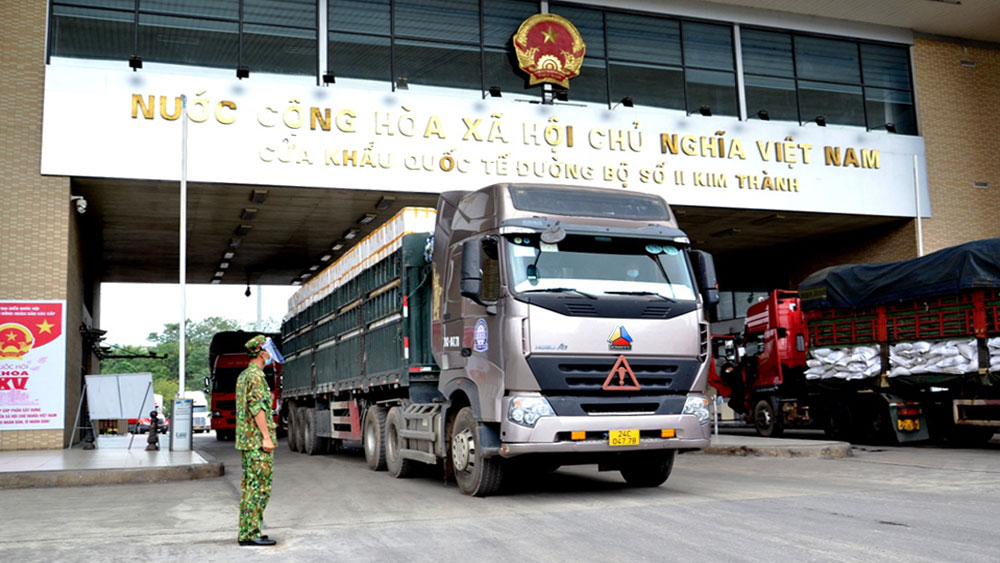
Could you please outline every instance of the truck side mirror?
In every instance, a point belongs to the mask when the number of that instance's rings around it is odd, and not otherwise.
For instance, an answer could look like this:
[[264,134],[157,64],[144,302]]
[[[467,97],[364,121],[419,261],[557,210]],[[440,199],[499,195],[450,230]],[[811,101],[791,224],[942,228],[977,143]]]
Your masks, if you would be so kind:
[[460,291],[461,295],[481,304],[482,271],[481,268],[481,247],[479,239],[470,239],[463,242],[462,247],[462,256],[460,286]]
[[710,253],[699,250],[690,250],[689,253],[692,260],[699,289],[702,294],[706,308],[715,306],[720,300],[716,275],[713,258]]
[[206,390],[210,392],[211,390],[211,386],[209,377],[205,377],[204,380],[204,386]]

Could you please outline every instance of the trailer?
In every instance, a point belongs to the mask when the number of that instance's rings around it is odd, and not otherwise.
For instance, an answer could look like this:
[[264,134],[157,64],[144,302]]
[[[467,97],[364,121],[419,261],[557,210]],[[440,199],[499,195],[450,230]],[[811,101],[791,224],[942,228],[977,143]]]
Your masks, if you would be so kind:
[[705,392],[709,363],[708,328],[703,309],[718,299],[711,255],[693,249],[663,199],[646,194],[564,186],[501,184],[475,191],[442,193],[437,209],[405,208],[302,287],[291,299],[284,323],[284,396],[289,412],[289,448],[311,455],[335,450],[346,441],[361,442],[369,468],[405,478],[420,464],[438,465],[466,495],[486,496],[496,491],[512,463],[535,468],[588,463],[620,472],[628,484],[657,487],[670,476],[675,452],[707,447],[709,414]]
[[[211,429],[215,431],[217,441],[235,440],[236,418],[236,382],[239,375],[249,364],[245,343],[259,333],[254,332],[240,331],[225,331],[214,334],[209,347],[209,376],[205,378],[205,388],[210,391]],[[278,433],[282,435],[287,427],[287,415],[282,408],[282,367],[279,363],[264,367],[265,378],[272,392],[272,407]],[[266,333],[271,338],[281,348],[280,333]]]

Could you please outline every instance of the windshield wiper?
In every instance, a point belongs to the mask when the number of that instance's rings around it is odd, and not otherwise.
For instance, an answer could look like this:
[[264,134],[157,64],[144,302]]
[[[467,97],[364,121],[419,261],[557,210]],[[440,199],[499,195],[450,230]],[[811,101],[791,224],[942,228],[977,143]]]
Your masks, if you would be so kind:
[[533,289],[522,291],[521,293],[543,292],[562,293],[569,292],[573,292],[590,299],[597,299],[597,297],[573,288],[557,287],[555,288],[547,288]]
[[676,303],[676,300],[656,292],[644,291],[605,291],[604,293],[608,294],[621,295],[644,295],[655,296],[660,298],[669,302]]

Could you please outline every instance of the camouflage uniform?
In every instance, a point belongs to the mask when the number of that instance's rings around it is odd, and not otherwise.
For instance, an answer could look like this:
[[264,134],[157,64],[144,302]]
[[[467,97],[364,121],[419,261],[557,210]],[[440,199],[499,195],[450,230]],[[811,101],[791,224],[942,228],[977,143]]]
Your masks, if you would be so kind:
[[[254,416],[261,411],[265,412],[269,434],[273,442],[276,436],[274,419],[271,415],[272,395],[261,369],[251,363],[238,377],[236,389],[237,405],[236,449],[241,450],[243,474],[241,485],[241,494],[238,541],[249,540],[261,536],[260,527],[263,513],[271,493],[274,454],[262,450],[263,436],[254,421]],[[248,342],[248,348],[253,356],[257,356]]]

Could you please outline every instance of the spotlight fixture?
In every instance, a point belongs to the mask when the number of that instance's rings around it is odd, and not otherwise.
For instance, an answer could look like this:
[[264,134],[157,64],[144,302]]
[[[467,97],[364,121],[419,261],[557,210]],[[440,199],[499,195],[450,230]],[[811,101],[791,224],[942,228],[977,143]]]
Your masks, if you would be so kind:
[[770,119],[768,111],[762,109],[757,112],[757,116],[758,116],[760,120],[767,121],[771,120]]
[[621,105],[625,107],[630,108],[634,107],[634,102],[631,96],[624,96],[619,102],[616,106]]
[[231,260],[235,255],[235,253],[231,251],[226,251],[223,256],[225,260]]
[[328,71],[322,75],[322,80],[323,84],[335,84],[335,76],[332,71]]
[[347,240],[353,239],[358,235],[360,230],[353,228],[346,230],[343,234],[343,238]]
[[708,105],[702,105],[699,109],[699,113],[703,116],[712,116],[712,112],[710,106]]
[[238,236],[244,236],[248,234],[253,227],[253,225],[249,224],[241,224],[235,229],[234,233]]
[[896,125],[892,122],[889,122],[869,128],[869,132],[878,129],[885,129],[889,133],[895,134],[897,131]]
[[323,262],[328,262],[332,257],[332,255],[330,254],[325,254],[319,259]]
[[259,210],[256,208],[244,208],[240,215],[240,219],[244,221],[251,221],[255,219],[257,215]]
[[345,246],[345,242],[340,240],[338,240],[332,245],[331,250],[333,251],[337,251],[341,249]]
[[564,102],[568,101],[569,97],[568,96],[568,90],[564,89],[555,89],[555,99]]
[[250,195],[250,202],[257,204],[261,204],[265,202],[269,194],[268,190],[262,189],[253,189]]
[[239,238],[231,238],[229,242],[229,247],[232,248],[238,248],[241,244],[242,240]]
[[240,79],[249,78],[249,68],[245,66],[241,66],[237,68],[236,73],[237,78]]
[[406,77],[397,77],[395,84],[395,89],[400,90],[408,90],[408,81]]
[[129,66],[134,72],[138,70],[143,68],[143,62],[141,57],[136,55],[131,55],[129,59]]
[[395,200],[395,196],[383,196],[377,203],[374,208],[381,211],[387,209]]
[[371,223],[378,216],[374,213],[365,213],[358,221],[359,224],[364,225]]
[[826,127],[827,123],[825,117],[823,116],[816,116],[813,121],[819,126],[822,127]]
[[501,88],[497,86],[491,86],[488,88],[488,92],[491,97],[498,98],[502,97]]

